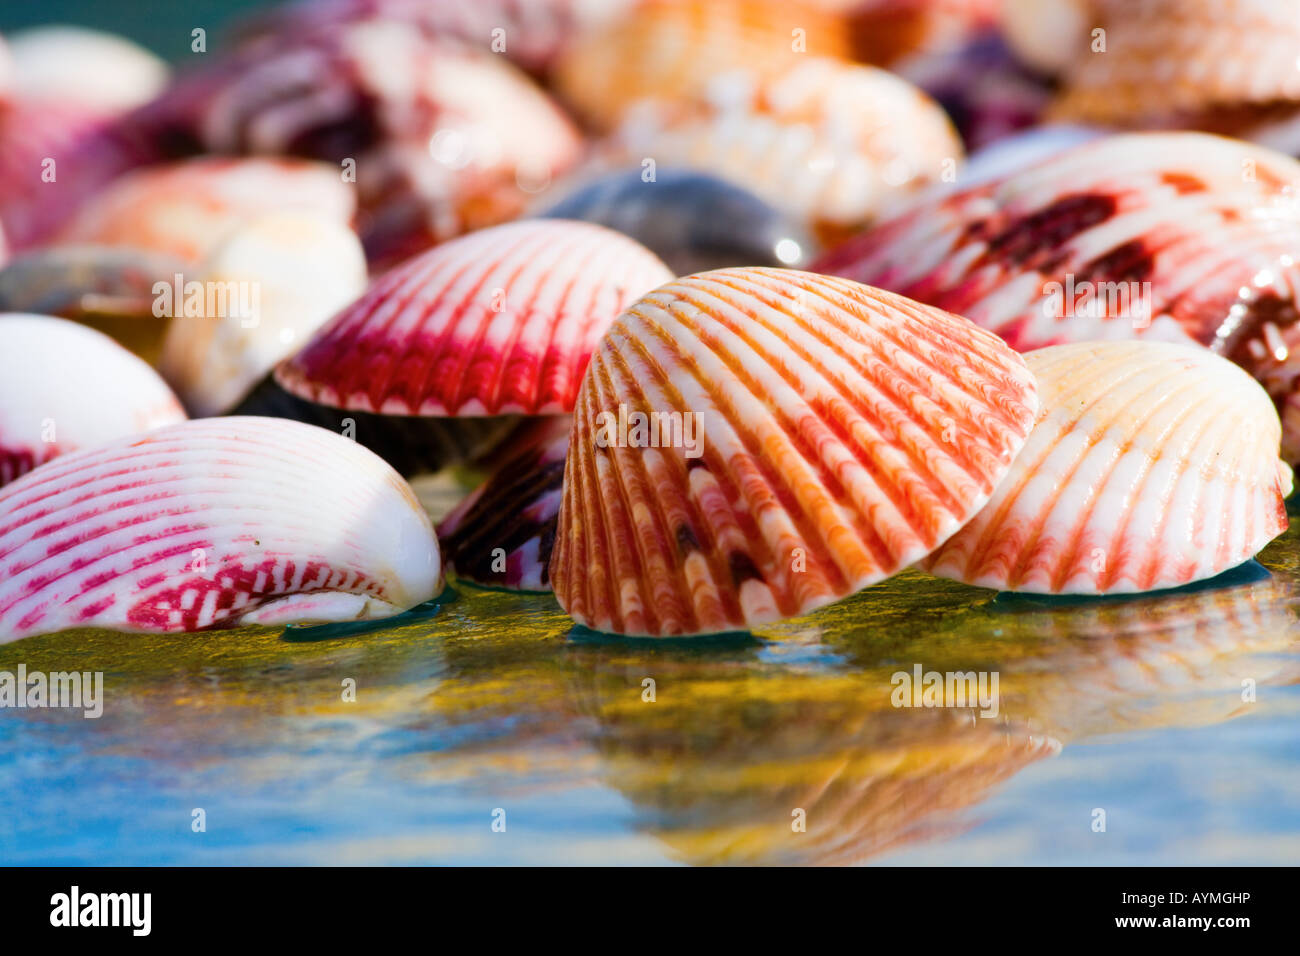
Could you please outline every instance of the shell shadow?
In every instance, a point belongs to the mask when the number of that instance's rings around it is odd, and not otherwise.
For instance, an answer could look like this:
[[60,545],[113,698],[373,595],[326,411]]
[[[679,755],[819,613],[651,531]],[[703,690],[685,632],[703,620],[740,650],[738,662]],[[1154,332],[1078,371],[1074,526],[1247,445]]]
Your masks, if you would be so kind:
[[459,600],[461,595],[448,584],[438,596],[398,615],[378,619],[318,624],[293,624],[286,626],[281,639],[291,643],[306,643],[353,637],[370,633],[389,630],[436,616],[444,606]]
[[1127,594],[1101,595],[1053,595],[1010,592],[999,592],[988,607],[995,611],[1036,610],[1112,604],[1153,599],[1241,586],[1271,579],[1272,573],[1255,559],[1250,560],[1210,578],[1173,588]]

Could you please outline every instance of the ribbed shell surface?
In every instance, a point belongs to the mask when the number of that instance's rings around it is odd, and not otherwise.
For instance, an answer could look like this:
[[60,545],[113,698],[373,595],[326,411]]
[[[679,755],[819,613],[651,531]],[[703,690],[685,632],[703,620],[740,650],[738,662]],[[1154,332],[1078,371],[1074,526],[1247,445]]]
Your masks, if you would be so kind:
[[[1144,338],[1206,345],[1248,369],[1282,406],[1300,379],[1300,315],[1295,304],[1300,282],[1300,162],[1246,143],[1198,133],[1152,133],[1115,136],[1072,148],[1034,166],[949,196],[928,200],[820,257],[810,268],[883,287],[964,316],[997,333],[1021,351],[1074,341]],[[1287,456],[1300,458],[1300,431],[1288,429]]]
[[1265,392],[1234,364],[1197,347],[1153,342],[1111,342],[1064,345],[1030,352],[1024,358],[1039,382],[1039,416],[1027,443],[983,510],[921,564],[934,574],[986,587],[1044,593],[1110,594],[1168,588],[1207,578],[1246,561],[1288,526],[1284,499],[1291,489],[1291,471],[1278,457],[1280,425]]
[[[1036,407],[1034,381],[1018,356],[998,339],[955,316],[850,281],[791,271],[752,268],[722,270],[678,279],[641,298],[610,329],[589,366],[575,413],[551,575],[556,597],[574,619],[595,629],[634,636],[720,632],[805,613],[888,576],[926,554],[959,528],[985,502],[1027,435]],[[633,414],[658,414],[655,428],[639,427]]]
[[379,278],[362,297],[331,320],[304,349],[276,369],[276,380],[292,394],[328,406],[406,416],[482,416],[514,413],[535,415],[571,412],[582,373],[598,340],[620,312],[640,295],[671,278],[669,270],[650,251],[616,232],[591,224],[558,220],[528,220],[479,231],[438,247]]
[[59,455],[186,419],[176,396],[152,368],[105,335],[73,322],[48,316],[0,313],[0,487]]
[[192,631],[260,620],[282,622],[325,619],[387,616],[434,597],[441,578],[440,556],[431,525],[408,485],[378,458],[352,441],[318,428],[282,420],[234,417],[187,422],[66,456],[0,490],[0,642],[84,625],[132,631]]

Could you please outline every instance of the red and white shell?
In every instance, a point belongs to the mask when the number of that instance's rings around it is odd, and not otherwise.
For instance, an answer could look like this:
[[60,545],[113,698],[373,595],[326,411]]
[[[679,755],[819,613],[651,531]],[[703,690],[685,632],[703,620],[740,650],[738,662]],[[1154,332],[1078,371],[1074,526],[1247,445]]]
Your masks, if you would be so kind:
[[187,422],[64,456],[0,490],[0,643],[80,626],[152,632],[194,631],[240,624],[354,619],[389,616],[435,597],[441,581],[440,554],[430,521],[408,485],[380,459],[356,443],[323,429],[284,420],[234,417]]
[[806,613],[898,572],[930,552],[975,514],[995,488],[1028,434],[1036,407],[1034,380],[1018,356],[996,337],[953,315],[847,280],[775,269],[741,268],[697,274],[668,283],[634,303],[604,337],[587,371],[575,413],[550,576],[557,598],[571,616],[590,628],[622,634],[661,636],[730,631]]

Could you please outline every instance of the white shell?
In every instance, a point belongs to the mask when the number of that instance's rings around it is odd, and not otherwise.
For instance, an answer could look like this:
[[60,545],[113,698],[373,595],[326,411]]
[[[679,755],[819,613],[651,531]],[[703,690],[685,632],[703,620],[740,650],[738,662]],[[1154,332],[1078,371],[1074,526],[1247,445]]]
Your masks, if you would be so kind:
[[198,270],[199,281],[221,285],[252,306],[249,316],[228,307],[221,315],[185,315],[172,296],[175,315],[168,328],[159,366],[193,415],[217,415],[234,408],[277,363],[295,353],[328,318],[363,292],[367,281],[366,261],[360,242],[350,229],[332,221],[294,214],[281,214],[262,218],[235,232]]
[[185,419],[185,413],[166,383],[143,361],[105,335],[75,322],[52,317],[17,313],[0,313],[0,486],[62,454]]
[[15,32],[7,37],[17,95],[37,99],[67,100],[110,113],[124,111],[148,102],[160,93],[167,82],[169,71],[165,62],[142,47],[122,37],[100,31],[68,26],[49,26]]
[[431,523],[408,485],[386,464],[360,445],[326,430],[285,420],[233,417],[186,422],[61,458],[0,490],[0,642],[77,627],[103,627],[131,631],[190,631],[238,624],[385,617],[435,597],[441,580],[440,554]]

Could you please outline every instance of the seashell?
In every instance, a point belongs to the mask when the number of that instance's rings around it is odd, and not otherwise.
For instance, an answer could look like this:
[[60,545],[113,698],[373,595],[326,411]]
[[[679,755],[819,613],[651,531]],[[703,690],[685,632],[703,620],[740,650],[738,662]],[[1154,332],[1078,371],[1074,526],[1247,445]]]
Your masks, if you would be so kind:
[[1288,526],[1284,500],[1292,488],[1291,470],[1278,459],[1281,427],[1266,393],[1242,369],[1197,346],[1154,342],[1097,342],[1055,346],[1028,353],[1024,358],[1039,384],[1040,408],[1031,436],[981,512],[920,564],[931,573],[984,587],[1042,593],[1116,594],[1169,588],[1208,578],[1246,561]]
[[1001,0],[861,0],[850,5],[846,13],[852,28],[853,51],[856,58],[875,64],[891,66],[906,57],[944,52],[960,47],[972,35],[995,26],[999,20]]
[[379,278],[361,298],[341,312],[300,351],[276,369],[276,382],[294,395],[328,406],[392,415],[449,417],[570,413],[585,366],[603,331],[636,296],[672,278],[665,265],[633,240],[596,225],[558,220],[527,220],[477,232],[438,247]]
[[12,95],[22,98],[68,102],[89,108],[104,116],[120,113],[150,101],[161,92],[167,81],[169,71],[164,61],[135,43],[111,33],[70,26],[50,26],[29,29],[9,34],[7,38],[15,81]]
[[1062,124],[1044,124],[1003,138],[974,152],[968,157],[957,178],[957,187],[963,189],[1007,178],[1013,174],[1056,156],[1072,148],[1103,138],[1108,132],[1097,128]]
[[557,63],[552,77],[558,93],[595,128],[609,130],[622,122],[629,107],[645,98],[679,102],[695,100],[715,79],[741,77],[751,82],[787,70],[809,56],[838,57],[850,54],[844,20],[809,3],[771,0],[642,0],[621,18],[579,37]]
[[0,487],[60,455],[186,419],[172,391],[147,364],[102,334],[76,323],[48,316],[0,313]]
[[1104,1],[1092,13],[1105,30],[1105,55],[1075,54],[1064,65],[1061,95],[1051,109],[1057,119],[1135,127],[1216,128],[1204,124],[1217,113],[1239,107],[1287,103],[1300,110],[1300,69],[1295,65],[1300,44],[1300,7],[1292,0],[1141,0],[1137,2]]
[[487,479],[436,526],[448,569],[454,569],[457,577],[484,585],[534,591],[550,591],[549,564],[555,537],[571,423],[567,416],[551,416],[527,422],[503,444],[501,459]]
[[653,181],[646,181],[640,168],[609,173],[578,187],[545,208],[540,216],[598,223],[632,237],[657,254],[677,276],[739,265],[795,267],[807,260],[814,246],[802,225],[743,188],[709,174],[692,170],[659,169]]
[[799,272],[755,268],[723,270],[678,279],[641,298],[613,325],[593,357],[578,399],[550,576],[558,601],[577,622],[604,632],[656,636],[727,631],[803,614],[889,576],[933,550],[981,507],[1025,440],[1036,407],[1034,382],[1018,356],[995,337],[954,316],[857,283]]
[[942,109],[917,88],[887,72],[868,67],[809,57],[788,71],[749,88],[719,92],[714,103],[703,101],[666,111],[653,104],[630,118],[606,146],[612,155],[641,162],[645,156],[664,166],[684,166],[712,172],[752,189],[776,207],[797,216],[831,237],[876,217],[957,165],[964,150]]
[[385,617],[435,597],[441,578],[439,550],[431,525],[408,486],[385,463],[352,441],[300,423],[257,418],[224,418],[183,423],[66,456],[0,490],[0,642],[77,627],[103,627],[129,631],[178,632],[247,624]]
[[97,329],[153,364],[159,356],[167,318],[153,315],[157,282],[171,283],[175,275],[185,269],[184,262],[165,255],[129,247],[75,245],[46,247],[25,251],[0,269],[0,312],[20,312],[68,318]]
[[[1005,178],[915,204],[907,213],[864,233],[818,259],[811,269],[879,286],[962,315],[995,332],[1021,351],[1067,342],[1137,337],[1202,344],[1242,365],[1262,383],[1281,408],[1299,401],[1300,360],[1291,355],[1300,344],[1296,292],[1300,285],[1300,206],[1296,194],[1300,162],[1253,145],[1197,133],[1149,133],[1114,136],[1076,147]],[[1284,414],[1284,457],[1300,461],[1300,420],[1292,424]]]
[[[229,290],[221,299],[228,307],[215,315],[203,314],[191,314],[180,306],[181,295],[173,296],[174,316],[163,344],[160,369],[194,415],[217,415],[237,405],[279,361],[289,356],[338,310],[358,296],[366,286],[366,260],[358,238],[348,227],[330,221],[296,214],[281,214],[260,218],[232,234],[198,270],[206,287]],[[250,315],[241,314],[235,303],[251,305]]]
[[1099,0],[1003,0],[1001,20],[1002,33],[1018,58],[1032,68],[1045,74],[1054,75],[1063,71],[1090,46],[1090,30],[1096,26]]
[[347,225],[355,212],[354,194],[336,170],[325,165],[301,160],[207,157],[141,170],[118,179],[84,207],[62,233],[63,242],[130,246],[160,252],[191,262],[200,261],[235,230],[255,218],[274,212],[299,212]]

